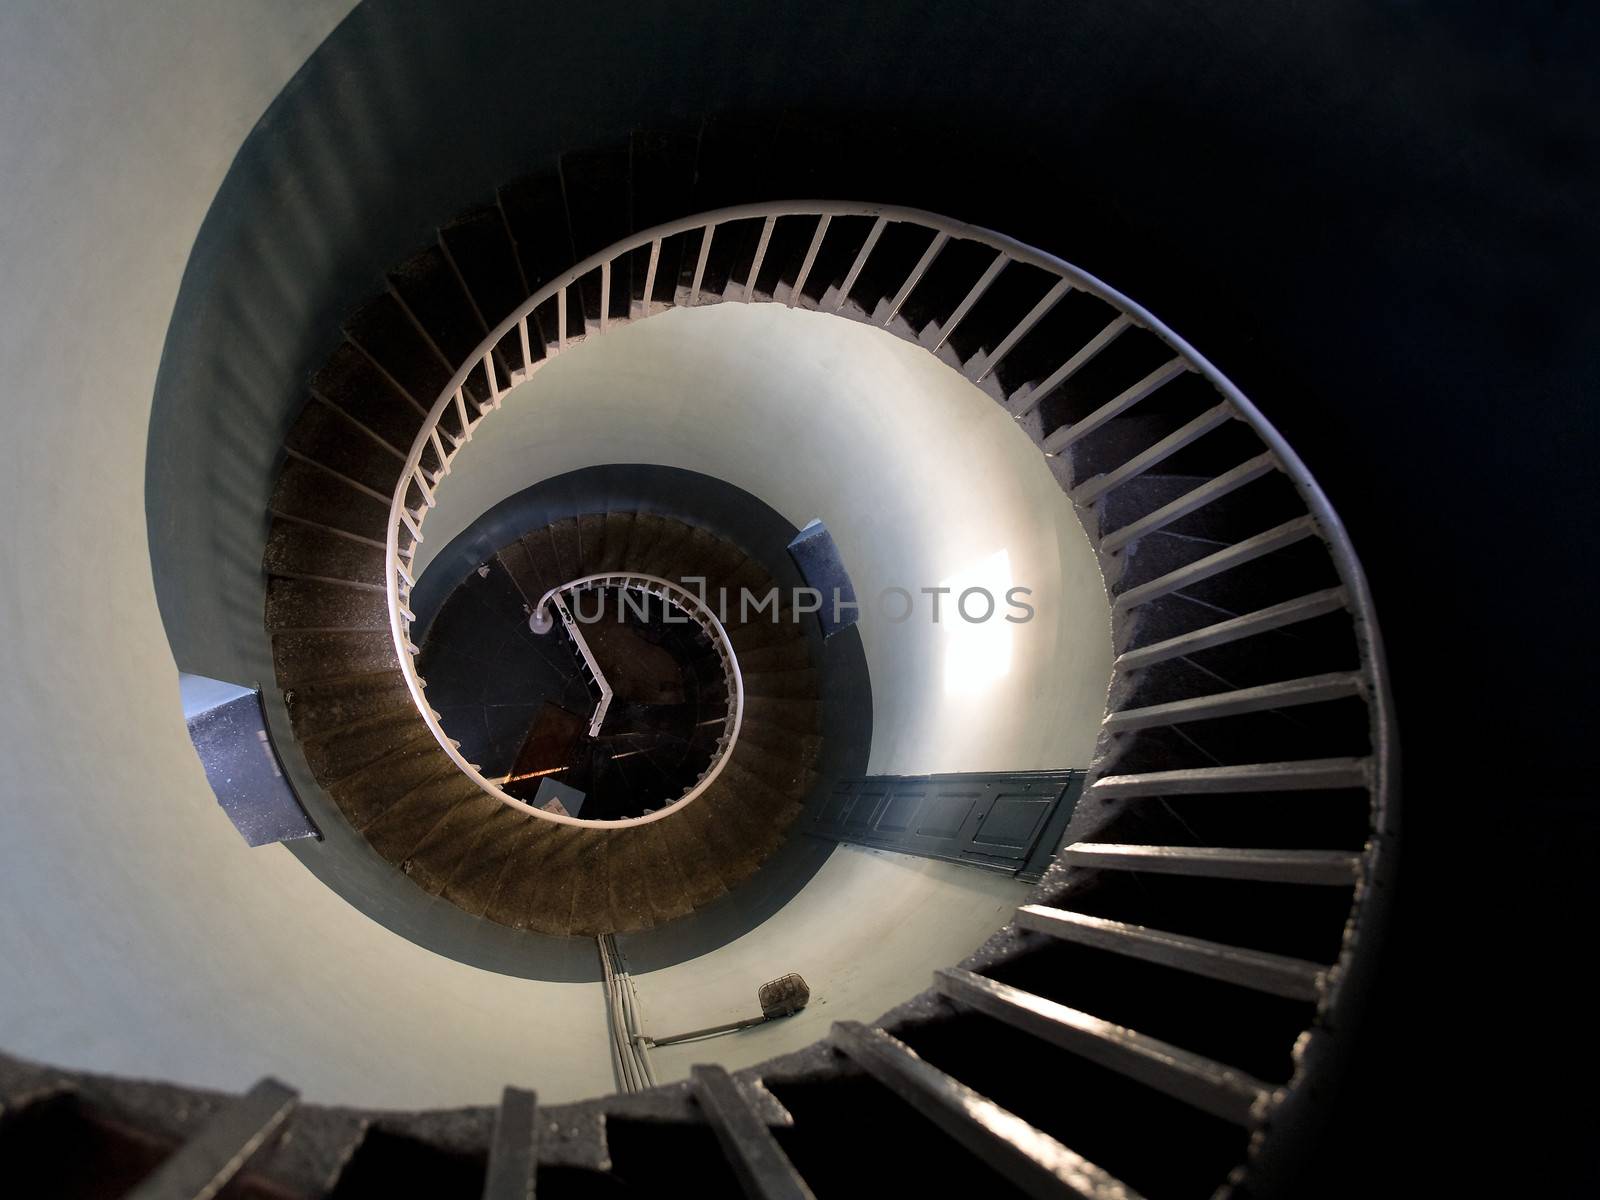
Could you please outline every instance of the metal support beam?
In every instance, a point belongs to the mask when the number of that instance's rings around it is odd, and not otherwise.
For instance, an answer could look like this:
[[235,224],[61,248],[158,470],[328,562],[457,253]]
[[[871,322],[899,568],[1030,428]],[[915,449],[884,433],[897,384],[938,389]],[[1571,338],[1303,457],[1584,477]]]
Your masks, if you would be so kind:
[[483,1200],[533,1200],[535,1195],[538,1145],[538,1109],[536,1093],[506,1086],[496,1117],[489,1154]]
[[853,1022],[835,1023],[830,1036],[831,1043],[898,1097],[992,1167],[1010,1183],[1037,1198],[1070,1196],[1094,1200],[1137,1200],[1130,1189],[1059,1142],[972,1089],[922,1060],[908,1046],[882,1031]]
[[249,1159],[277,1132],[296,1106],[299,1093],[274,1079],[263,1078],[243,1096],[232,1101],[206,1121],[198,1133],[176,1151],[127,1196],[127,1200],[212,1200],[239,1172]]
[[691,1072],[691,1089],[695,1099],[714,1130],[746,1196],[753,1200],[814,1200],[813,1194],[761,1118],[726,1070],[717,1065],[695,1065]]

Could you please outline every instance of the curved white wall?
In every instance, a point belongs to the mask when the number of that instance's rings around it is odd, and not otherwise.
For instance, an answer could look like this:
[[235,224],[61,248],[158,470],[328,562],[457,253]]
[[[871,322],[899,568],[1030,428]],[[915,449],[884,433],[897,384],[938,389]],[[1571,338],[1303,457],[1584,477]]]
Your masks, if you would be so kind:
[[[699,471],[729,481],[766,501],[798,527],[815,517],[827,523],[863,600],[889,588],[984,586],[1002,602],[994,620],[969,624],[952,612],[954,596],[944,597],[940,623],[930,620],[932,597],[919,595],[913,619],[896,623],[905,601],[864,608],[860,626],[873,686],[874,722],[871,772],[899,774],[1086,766],[1102,715],[1111,657],[1109,614],[1099,568],[1081,526],[1039,452],[987,396],[922,350],[865,324],[773,304],[724,304],[664,312],[576,346],[513,391],[461,453],[427,520],[420,565],[493,504],[546,477],[600,463],[645,462]],[[1032,587],[1036,616],[1025,624],[1005,622],[1004,592],[1013,585]]]
[[6,413],[13,428],[27,427],[1,475],[0,652],[0,1050],[82,1068],[240,1090],[267,1072],[294,1082],[312,1100],[415,1107],[492,1101],[512,1072],[560,1100],[611,1088],[598,985],[531,985],[450,962],[391,934],[338,899],[281,847],[248,850],[215,803],[184,729],[176,675],[154,598],[143,508],[146,433],[157,365],[185,261],[199,225],[238,147],[275,94],[350,6],[349,0],[231,0],[129,5],[90,0],[13,0],[0,7],[0,353],[7,372]]

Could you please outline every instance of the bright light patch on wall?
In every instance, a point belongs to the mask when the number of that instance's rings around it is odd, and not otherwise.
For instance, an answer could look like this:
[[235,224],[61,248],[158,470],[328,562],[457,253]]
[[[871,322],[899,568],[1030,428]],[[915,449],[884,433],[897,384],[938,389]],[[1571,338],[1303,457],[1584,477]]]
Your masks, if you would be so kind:
[[[940,596],[940,624],[944,632],[944,688],[946,695],[971,695],[980,694],[1011,672],[1014,626],[1004,618],[1009,611],[1005,595],[1015,584],[1008,552],[1003,550],[941,581],[940,586],[950,588],[949,594]],[[978,591],[968,597],[964,609],[969,620],[962,616],[961,596],[970,589],[983,589],[988,598]]]

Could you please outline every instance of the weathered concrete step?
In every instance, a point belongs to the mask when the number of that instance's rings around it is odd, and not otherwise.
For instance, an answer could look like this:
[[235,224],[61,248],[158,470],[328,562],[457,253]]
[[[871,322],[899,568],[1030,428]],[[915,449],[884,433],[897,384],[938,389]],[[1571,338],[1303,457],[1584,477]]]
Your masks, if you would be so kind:
[[713,604],[717,588],[725,586],[727,579],[747,558],[743,551],[700,528],[691,528],[689,534],[678,550],[677,560],[672,570],[663,572],[663,577],[679,581],[692,577],[704,577]]
[[565,581],[549,532],[541,528],[524,536],[518,541],[527,557],[531,573],[526,580],[518,580],[518,586],[526,592],[531,591],[530,604],[552,587]]
[[280,685],[286,688],[318,681],[399,669],[393,642],[387,631],[359,631],[355,632],[283,632],[272,637],[275,673]]
[[668,827],[673,818],[669,817],[635,828],[632,838],[639,846],[645,865],[643,876],[644,893],[651,915],[651,925],[658,925],[688,914],[694,908],[683,870],[673,852]]
[[738,654],[738,662],[741,670],[747,677],[760,672],[796,670],[812,666],[809,647],[803,639],[790,639]]
[[390,627],[385,593],[366,587],[312,580],[279,578],[269,581],[265,609],[265,623],[269,631],[326,629],[331,630],[386,630]]
[[523,541],[519,540],[502,547],[497,553],[497,560],[515,585],[530,609],[537,603],[547,589],[560,581],[542,575],[535,566]]
[[677,866],[687,902],[696,910],[727,893],[728,885],[718,868],[706,831],[710,818],[697,801],[657,823],[665,834],[667,848]]
[[343,478],[303,460],[291,458],[286,461],[279,475],[269,506],[271,512],[311,522],[332,529],[382,543],[386,537],[389,506],[387,502],[361,490]]
[[608,906],[613,923],[611,929],[616,932],[641,930],[655,924],[655,914],[650,900],[648,879],[670,865],[670,861],[648,854],[643,832],[649,825],[618,829],[610,838],[608,885]]
[[612,908],[610,885],[612,836],[608,831],[595,836],[584,837],[575,845],[575,859],[568,875],[571,890],[570,933],[576,936],[592,937],[616,928],[617,917]]
[[518,267],[517,253],[497,204],[492,204],[462,215],[440,230],[440,240],[460,274],[477,311],[489,327],[496,326],[518,306],[528,293]]
[[804,772],[786,763],[771,766],[775,777],[770,778],[764,773],[758,773],[750,768],[748,755],[742,760],[737,746],[733,757],[727,762],[707,795],[715,793],[720,797],[726,790],[739,793],[741,807],[774,819],[781,818],[791,804],[804,797]]
[[488,895],[485,906],[479,915],[503,925],[516,925],[515,915],[510,906],[530,882],[525,876],[523,867],[539,844],[551,837],[555,827],[550,823],[529,816],[518,830],[507,839],[507,855],[492,889]]
[[747,879],[777,844],[778,839],[765,835],[768,825],[745,804],[730,806],[726,802],[729,794],[726,784],[719,790],[721,780],[683,811],[683,817],[692,819],[707,849],[710,860],[725,891],[731,891]]
[[506,811],[505,806],[475,787],[474,792],[452,808],[400,862],[400,869],[429,894],[439,894],[450,879],[475,851],[479,843],[497,824],[497,814]]
[[389,281],[395,293],[446,361],[457,364],[467,361],[489,331],[476,311],[456,270],[440,245],[434,244],[418,252],[389,274]]
[[412,707],[412,697],[398,668],[331,679],[285,689],[284,697],[293,727],[303,735],[340,728],[365,718]]
[[341,342],[312,380],[311,390],[401,454],[408,454],[427,411],[411,400],[356,347],[348,342]]
[[654,537],[641,557],[637,556],[631,567],[644,573],[666,578],[675,578],[681,551],[688,542],[691,530],[685,523],[667,518],[650,518],[652,523],[659,523]]
[[270,576],[317,577],[383,586],[384,580],[384,551],[382,547],[297,521],[274,517],[271,525],[263,561],[264,572]]
[[567,519],[550,524],[548,528],[549,536],[557,566],[557,572],[563,582],[583,575],[580,551],[578,524],[575,519]]
[[459,770],[439,745],[430,731],[424,730],[397,748],[328,787],[328,792],[353,827],[362,828],[374,821],[409,792],[432,780],[451,774],[459,774]]
[[747,697],[745,704],[745,720],[783,728],[793,732],[821,734],[820,704],[814,700],[759,697]]
[[782,842],[786,829],[784,818],[791,802],[771,789],[742,775],[730,765],[692,806],[703,806],[718,826],[730,832],[736,841],[736,847],[730,856],[733,861],[744,865],[738,877],[741,881]]
[[483,793],[472,781],[458,771],[435,777],[409,791],[360,829],[374,849],[391,863],[400,864],[442,819],[459,804]]
[[779,699],[816,700],[819,695],[819,678],[816,669],[807,667],[786,671],[763,671],[747,673],[744,677],[744,689],[747,697],[761,697]]
[[[741,592],[748,590],[756,600],[765,599],[769,591],[777,586],[766,568],[754,558],[745,557],[737,566],[726,574],[718,583],[727,589],[730,616],[740,613]],[[779,602],[786,599],[780,591]]]
[[377,716],[337,731],[301,739],[300,744],[308,764],[320,782],[326,785],[341,780],[373,762],[390,755],[428,729],[415,710],[403,710]]
[[596,574],[603,570],[606,519],[604,514],[598,513],[581,514],[576,518],[578,551],[578,575]]
[[726,626],[730,644],[741,660],[747,652],[803,640],[803,629],[797,624],[785,621],[753,620],[747,623],[732,623]]
[[364,486],[385,494],[391,494],[402,473],[405,459],[397,451],[368,432],[330,404],[313,398],[301,411],[285,440],[286,448]]
[[800,734],[776,725],[771,725],[749,719],[748,713],[739,733],[739,745],[748,744],[773,754],[790,757],[809,769],[814,767],[820,755],[822,737],[818,734]]
[[443,897],[474,916],[483,915],[493,897],[506,864],[521,847],[529,824],[537,818],[488,798],[496,809],[483,819],[481,831],[468,854],[464,856],[447,880],[441,892]]
[[667,519],[653,514],[638,512],[633,514],[626,545],[621,550],[621,570],[647,572],[643,565],[654,546],[659,542],[667,528]]
[[346,336],[369,356],[426,412],[450,381],[452,369],[417,327],[396,297],[385,292],[363,305],[345,324]]
[[798,752],[793,748],[774,750],[757,745],[741,736],[725,769],[745,772],[789,799],[802,800],[816,779],[811,768],[814,762],[808,762],[802,752]]
[[500,924],[556,935],[566,935],[570,926],[570,898],[567,875],[576,842],[582,831],[535,819],[537,829],[503,871],[501,881],[485,915]]
[[600,550],[597,571],[612,572],[624,569],[635,517],[634,512],[614,511],[605,513],[603,540]]

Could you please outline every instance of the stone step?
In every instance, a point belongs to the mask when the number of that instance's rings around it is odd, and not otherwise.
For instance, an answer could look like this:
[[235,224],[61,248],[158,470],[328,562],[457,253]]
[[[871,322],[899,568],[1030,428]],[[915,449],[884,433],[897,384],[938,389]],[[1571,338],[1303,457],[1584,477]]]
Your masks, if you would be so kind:
[[387,535],[389,502],[362,490],[348,480],[303,460],[292,458],[286,461],[279,475],[269,506],[271,513],[295,518],[337,531],[365,538],[381,547]]
[[380,586],[384,585],[384,550],[382,546],[301,521],[275,517],[272,522],[263,561],[263,571],[270,576],[324,578]]
[[413,709],[382,714],[335,731],[301,739],[300,744],[309,767],[324,786],[341,780],[368,765],[390,755],[428,730],[420,715]]
[[265,625],[270,632],[317,629],[334,630],[389,630],[389,618],[386,595],[382,592],[369,587],[313,580],[281,578],[269,580],[265,609]]
[[328,787],[329,794],[352,825],[361,828],[371,823],[414,788],[447,775],[459,774],[459,770],[439,745],[432,732],[425,729],[395,749]]
[[414,702],[399,670],[391,669],[330,679],[285,689],[284,698],[293,728],[306,734],[336,729],[378,714],[410,708]]
[[399,669],[393,642],[388,631],[298,632],[277,633],[272,639],[275,672],[279,685],[285,688],[355,675]]

